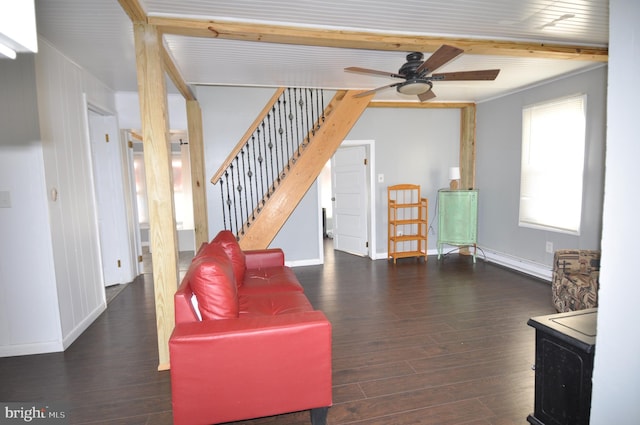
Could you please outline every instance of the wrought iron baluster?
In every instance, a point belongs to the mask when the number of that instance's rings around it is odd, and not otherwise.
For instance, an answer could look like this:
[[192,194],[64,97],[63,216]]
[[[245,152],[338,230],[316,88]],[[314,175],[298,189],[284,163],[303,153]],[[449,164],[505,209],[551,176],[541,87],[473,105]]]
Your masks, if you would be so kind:
[[293,116],[291,108],[292,103],[291,98],[291,90],[289,87],[286,92],[287,92],[288,102],[287,100],[288,110],[288,114],[285,109],[285,113],[287,117],[288,129],[290,130],[286,133],[289,135],[289,141],[291,145],[291,152],[290,156],[293,162],[295,162],[295,141],[293,129]]
[[[249,162],[250,166],[248,172],[250,183],[250,196],[252,204],[252,219],[255,219],[255,211],[257,207],[259,200],[254,196],[257,192],[257,177],[253,181],[254,173],[251,165],[252,163],[255,170],[256,161],[255,148],[255,135],[251,135],[251,143],[247,142],[248,152],[252,152],[252,161]],[[252,148],[249,151],[249,146]],[[251,158],[251,156],[248,157]]]
[[326,107],[324,99],[324,90],[322,89],[320,89],[320,91],[322,99],[322,123],[326,122],[325,121],[325,111]]
[[270,142],[269,146],[271,153],[271,167],[273,180],[274,184],[273,187],[275,190],[276,184],[280,184],[280,175],[279,170],[281,169],[280,164],[280,156],[278,151],[276,114],[276,109],[274,105],[268,121],[270,138]]
[[309,103],[309,107],[311,116],[311,125],[310,129],[313,136],[315,136],[316,126],[316,116],[315,118],[316,112],[315,107],[316,105],[314,99],[314,89],[310,89],[308,90],[310,99]]
[[237,233],[239,228],[238,225],[238,217],[237,208],[236,191],[235,189],[236,187],[234,171],[235,166],[234,168],[233,162],[230,166],[231,182],[231,193],[233,193],[233,200],[231,201],[233,206],[233,214],[235,223],[235,227],[236,231],[233,233]]
[[294,88],[293,96],[293,101],[291,105],[292,109],[292,130],[295,130],[294,136],[295,140],[295,145],[296,155],[299,156],[299,132],[300,126],[298,116],[298,91]]
[[[258,144],[259,154],[258,159],[260,166],[261,188],[262,197],[263,201],[262,200],[262,205],[264,205],[265,187],[265,172],[263,167],[264,163],[264,158],[262,152],[263,139],[261,130],[257,128],[258,136]],[[264,129],[264,122],[261,124]]]
[[306,113],[305,115],[303,107],[304,109],[305,102],[302,97],[306,94],[301,89],[300,93],[300,97],[298,101],[299,108],[300,112],[300,129],[301,133],[300,142],[300,146],[303,147],[305,143],[306,136],[305,134],[305,130],[307,127],[305,117],[306,119]]
[[229,188],[229,172],[225,170],[226,190],[227,200],[226,200],[229,217],[229,230],[230,230],[234,233],[235,233],[233,225],[231,206],[232,208],[231,191]]
[[279,148],[282,165],[280,169],[280,176],[283,177],[287,174],[285,169],[288,163],[287,149],[285,148],[283,123],[282,122],[282,103],[280,98],[277,103],[278,107],[277,108],[278,112],[277,117],[278,126],[277,130],[280,149]]
[[[267,188],[268,193],[270,197],[272,187],[275,182],[273,171],[273,144],[271,138],[270,121],[268,118],[266,123],[267,131],[264,133],[266,145],[265,153],[268,148],[268,155],[265,154],[265,160],[267,156],[269,157],[266,165],[267,173],[269,177],[269,184]],[[269,113],[267,117],[269,118]]]
[[220,179],[220,189],[221,201],[223,217],[223,228],[228,231],[227,222],[227,215],[225,202],[224,189],[224,184],[226,181],[226,175],[227,173],[225,171],[225,177]]
[[[239,190],[244,192],[244,213],[242,217],[242,223],[247,223],[248,221],[250,209],[247,186],[247,173],[246,168],[247,170],[246,160],[245,153],[246,155],[245,149],[242,149],[240,153],[241,153],[242,177],[243,177],[242,182],[242,187],[239,182]],[[242,195],[242,193],[239,194]]]
[[283,98],[282,107],[280,110],[280,122],[281,128],[283,132],[283,140],[285,148],[286,156],[287,171],[291,170],[290,169],[290,165],[291,153],[289,143],[289,136],[287,124],[288,124],[286,117],[286,106],[287,106],[285,94],[283,92]]

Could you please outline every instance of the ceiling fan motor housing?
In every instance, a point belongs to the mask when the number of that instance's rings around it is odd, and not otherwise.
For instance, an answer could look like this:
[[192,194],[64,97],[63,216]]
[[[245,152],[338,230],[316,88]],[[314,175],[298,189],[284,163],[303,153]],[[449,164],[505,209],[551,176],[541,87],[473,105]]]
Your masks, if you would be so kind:
[[[406,57],[407,62],[399,69],[398,74],[409,78],[414,76],[417,77],[416,70],[422,65],[424,56],[421,52],[411,52]],[[424,72],[419,73],[424,75]]]

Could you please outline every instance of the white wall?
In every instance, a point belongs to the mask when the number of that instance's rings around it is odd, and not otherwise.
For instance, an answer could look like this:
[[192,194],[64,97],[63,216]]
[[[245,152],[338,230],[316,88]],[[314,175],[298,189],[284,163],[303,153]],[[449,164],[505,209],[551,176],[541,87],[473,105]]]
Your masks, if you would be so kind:
[[47,193],[57,191],[57,199],[48,196],[48,207],[51,226],[56,280],[63,344],[66,348],[91,324],[106,307],[99,251],[99,245],[89,145],[87,141],[86,106],[84,92],[91,102],[105,110],[115,110],[102,92],[109,89],[94,81],[81,69],[67,59],[48,43],[41,41],[39,52],[36,56],[36,78],[38,93],[38,103]]
[[637,26],[640,21],[640,3],[635,0],[610,0],[610,28],[606,168],[606,177],[603,222],[599,304],[591,418],[590,425],[636,425],[640,420],[640,332],[635,314],[636,300],[640,299],[640,286],[635,274],[634,259],[637,241],[640,236],[638,221],[638,212],[640,208],[637,185],[640,180],[640,168],[637,163],[640,156],[640,138],[638,134],[638,100],[640,96],[640,31]]
[[[115,102],[120,128],[123,129],[141,130],[140,108],[138,92],[117,92],[115,95]],[[178,94],[168,94],[167,96],[169,123],[170,130],[182,130],[186,131],[188,127],[186,112],[186,103],[183,97]]]
[[15,61],[0,60],[0,126],[0,191],[8,195],[10,207],[0,208],[0,357],[61,350],[62,346],[59,316],[55,282],[51,236],[48,217],[42,153],[37,116],[34,55],[20,54]]
[[11,208],[0,208],[0,253],[2,260],[0,267],[0,356],[10,356],[62,350],[62,344],[53,260],[51,234],[47,215],[46,194],[43,167],[42,149],[38,141],[8,146],[0,145],[0,191],[10,191]]

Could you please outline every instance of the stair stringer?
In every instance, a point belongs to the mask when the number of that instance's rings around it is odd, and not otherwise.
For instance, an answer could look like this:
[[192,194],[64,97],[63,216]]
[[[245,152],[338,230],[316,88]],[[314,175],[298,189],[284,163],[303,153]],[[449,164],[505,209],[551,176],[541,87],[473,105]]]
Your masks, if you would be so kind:
[[363,91],[338,91],[326,109],[332,110],[323,124],[297,159],[294,166],[288,171],[286,177],[270,196],[258,215],[251,225],[245,228],[245,232],[238,243],[243,250],[262,249],[267,248],[319,175],[326,162],[331,158],[369,104],[372,95],[357,98],[353,97]]

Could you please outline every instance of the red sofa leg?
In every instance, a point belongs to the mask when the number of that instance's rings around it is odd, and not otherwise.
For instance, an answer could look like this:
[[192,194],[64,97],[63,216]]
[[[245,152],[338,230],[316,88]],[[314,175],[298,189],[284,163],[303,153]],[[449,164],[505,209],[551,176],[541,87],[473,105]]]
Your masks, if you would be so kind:
[[326,425],[327,414],[328,412],[328,407],[323,407],[319,408],[311,409],[311,424],[314,425]]

